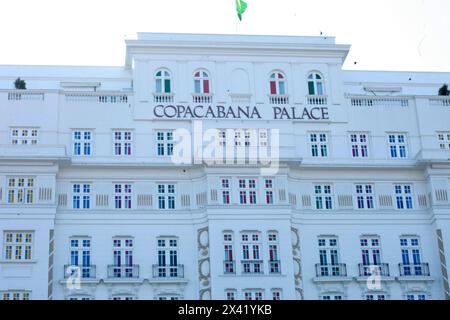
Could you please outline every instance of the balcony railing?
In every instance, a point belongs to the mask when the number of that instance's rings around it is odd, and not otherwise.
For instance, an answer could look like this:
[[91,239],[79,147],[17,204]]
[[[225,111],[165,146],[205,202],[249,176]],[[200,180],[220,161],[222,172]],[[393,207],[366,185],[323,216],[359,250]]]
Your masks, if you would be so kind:
[[281,264],[280,260],[273,260],[269,261],[269,273],[274,274],[280,274],[281,272]]
[[154,102],[159,103],[172,103],[174,100],[174,95],[171,93],[155,93],[153,94],[154,98]]
[[327,97],[325,96],[309,96],[307,97],[308,103],[308,105],[327,105]]
[[165,278],[163,279],[178,278],[184,278],[184,265],[170,266],[165,266],[153,265],[153,278],[159,278],[157,279]]
[[235,266],[235,262],[234,260],[232,261],[224,261],[224,274],[235,274],[236,272]]
[[377,98],[369,97],[371,98],[360,97],[362,98],[351,98],[351,104],[352,106],[363,107],[408,107],[409,105],[409,100],[404,98],[391,98],[393,97],[385,98],[381,97]]
[[71,103],[77,102],[94,103],[101,103],[108,104],[106,103],[115,104],[121,104],[128,103],[128,95],[124,94],[108,94],[98,93],[80,92],[75,93],[66,93],[65,98],[66,102]]
[[450,98],[446,97],[441,97],[443,98],[437,98],[431,99],[429,100],[430,106],[445,107],[450,107]]
[[242,262],[242,273],[245,274],[263,274],[263,261],[261,260],[245,260],[243,261]]
[[28,92],[24,91],[26,92],[8,92],[8,100],[11,101],[21,101],[25,100],[40,101],[44,101],[45,97],[44,93],[36,92]]
[[414,264],[405,264],[399,263],[400,276],[430,276],[429,265],[428,263]]
[[320,264],[316,264],[316,276],[319,277],[346,277],[347,273],[346,264],[325,265]]
[[193,99],[193,103],[197,103],[201,104],[206,103],[212,103],[212,95],[210,94],[200,94],[194,93],[193,95],[192,93]]
[[282,105],[289,104],[289,96],[287,95],[270,95],[269,98],[270,104]]
[[390,276],[389,268],[389,264],[383,263],[376,265],[365,265],[360,263],[358,266],[359,268],[359,275],[362,277],[378,275],[387,277]]
[[64,268],[64,278],[70,278],[91,279],[95,279],[96,277],[96,266],[94,265],[87,266],[65,265]]
[[108,265],[108,278],[115,279],[134,279],[139,278],[139,265],[124,266]]

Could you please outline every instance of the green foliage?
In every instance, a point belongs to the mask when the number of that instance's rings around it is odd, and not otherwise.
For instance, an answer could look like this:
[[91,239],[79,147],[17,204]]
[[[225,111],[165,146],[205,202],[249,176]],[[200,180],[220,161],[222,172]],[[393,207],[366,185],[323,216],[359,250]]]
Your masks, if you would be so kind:
[[439,89],[439,96],[449,96],[450,94],[450,90],[449,92],[448,86],[449,85],[445,84]]
[[26,88],[26,82],[19,77],[19,78],[16,79],[14,83],[15,88],[19,90],[25,90]]

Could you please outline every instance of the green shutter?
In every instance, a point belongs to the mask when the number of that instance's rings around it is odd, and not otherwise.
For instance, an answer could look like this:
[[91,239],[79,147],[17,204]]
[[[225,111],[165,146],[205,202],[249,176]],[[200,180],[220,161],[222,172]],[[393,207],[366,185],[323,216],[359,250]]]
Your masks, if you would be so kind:
[[171,86],[170,81],[171,80],[167,79],[165,81],[165,93],[171,93]]
[[314,84],[314,82],[308,82],[309,94],[310,95],[315,95]]

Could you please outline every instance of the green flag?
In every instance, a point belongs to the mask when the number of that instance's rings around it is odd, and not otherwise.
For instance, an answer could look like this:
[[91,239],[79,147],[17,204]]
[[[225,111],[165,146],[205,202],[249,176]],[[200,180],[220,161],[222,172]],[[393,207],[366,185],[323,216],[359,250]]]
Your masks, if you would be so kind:
[[246,11],[247,7],[247,3],[242,0],[236,0],[236,9],[239,20],[242,21],[242,14]]

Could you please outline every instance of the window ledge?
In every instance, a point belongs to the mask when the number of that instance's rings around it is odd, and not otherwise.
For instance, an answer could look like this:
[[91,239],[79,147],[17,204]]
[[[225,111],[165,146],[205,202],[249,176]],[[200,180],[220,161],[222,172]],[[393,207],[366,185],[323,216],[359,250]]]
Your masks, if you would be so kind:
[[25,264],[23,265],[32,264],[36,264],[37,262],[37,260],[0,260],[0,264]]

